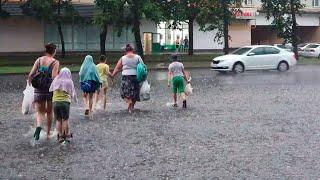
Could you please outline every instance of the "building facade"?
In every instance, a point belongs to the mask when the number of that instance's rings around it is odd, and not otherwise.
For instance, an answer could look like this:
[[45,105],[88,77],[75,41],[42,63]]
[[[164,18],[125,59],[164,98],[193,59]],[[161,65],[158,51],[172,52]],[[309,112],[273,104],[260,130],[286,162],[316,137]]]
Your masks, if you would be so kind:
[[[2,7],[12,15],[7,19],[0,19],[0,53],[25,52],[41,52],[45,43],[52,42],[60,46],[59,36],[56,25],[43,22],[32,17],[24,16],[20,8],[21,0],[9,0],[9,2]],[[282,43],[281,39],[277,38],[276,32],[271,27],[271,22],[266,19],[265,14],[260,11],[262,3],[258,0],[243,0],[242,14],[236,14],[236,19],[230,26],[230,47],[235,48],[247,45],[256,44],[269,44]],[[75,22],[62,25],[66,50],[75,52],[90,51],[99,51],[100,45],[99,39],[100,29],[92,24],[90,19],[93,15],[94,7],[93,0],[73,0],[74,6],[80,16],[89,21]],[[189,35],[187,24],[182,25],[181,30],[176,30],[166,29],[165,22],[157,26],[154,22],[143,20],[141,23],[141,35],[145,53],[160,52],[159,47],[174,47],[177,42],[183,43],[183,40]],[[301,0],[306,6],[302,11],[302,16],[297,16],[298,28],[299,42],[320,42],[320,0]],[[194,25],[194,49],[197,51],[222,50],[223,46],[223,42],[215,42],[214,39],[216,32],[203,32],[199,30],[199,26],[196,22]],[[131,27],[124,27],[119,37],[118,32],[109,26],[106,44],[107,51],[121,51],[125,44],[130,43],[134,43],[134,38]]]

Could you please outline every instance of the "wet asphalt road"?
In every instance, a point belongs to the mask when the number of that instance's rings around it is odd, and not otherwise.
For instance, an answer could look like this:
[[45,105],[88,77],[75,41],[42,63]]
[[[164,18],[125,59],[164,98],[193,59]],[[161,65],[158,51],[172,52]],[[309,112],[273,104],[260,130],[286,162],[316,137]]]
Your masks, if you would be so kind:
[[[249,72],[239,75],[221,75],[206,69],[189,70],[193,78],[194,94],[189,98],[187,110],[169,108],[166,103],[171,102],[170,90],[166,86],[166,75],[165,71],[151,72],[152,100],[147,102],[139,103],[135,112],[131,115],[125,112],[125,104],[119,97],[119,85],[110,90],[110,100],[109,109],[106,113],[99,111],[95,113],[93,121],[86,120],[82,115],[83,110],[79,104],[73,104],[71,112],[71,127],[74,137],[69,146],[59,146],[54,137],[50,141],[42,140],[36,144],[32,141],[32,127],[34,123],[33,116],[24,116],[20,114],[20,105],[25,84],[24,76],[0,76],[0,179],[12,178],[31,179],[168,179],[320,179],[320,173],[320,95],[320,66],[298,66],[288,72],[280,73],[273,71]],[[74,82],[79,81],[74,75]]]

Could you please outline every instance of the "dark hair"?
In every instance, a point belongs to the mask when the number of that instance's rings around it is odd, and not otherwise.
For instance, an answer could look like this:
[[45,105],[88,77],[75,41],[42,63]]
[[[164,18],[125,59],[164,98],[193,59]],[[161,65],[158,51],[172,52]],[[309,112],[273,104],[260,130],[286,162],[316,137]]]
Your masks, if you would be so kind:
[[176,61],[178,61],[178,55],[176,54],[172,54],[171,56],[171,60],[175,62]]
[[49,43],[45,45],[45,52],[51,55],[53,55],[54,54],[56,49],[56,45],[52,43]]
[[100,62],[105,62],[107,59],[108,58],[104,55],[101,55],[100,58]]
[[130,44],[126,44],[125,51],[128,52],[135,50],[134,49],[132,45]]

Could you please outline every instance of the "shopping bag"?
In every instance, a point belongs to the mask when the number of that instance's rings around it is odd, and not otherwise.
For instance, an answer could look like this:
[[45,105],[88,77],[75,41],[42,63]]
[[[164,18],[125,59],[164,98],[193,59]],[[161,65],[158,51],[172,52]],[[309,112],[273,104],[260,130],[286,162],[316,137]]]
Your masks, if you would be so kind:
[[193,89],[191,85],[191,83],[188,83],[185,88],[185,94],[188,96],[192,94],[193,93]]
[[137,66],[137,80],[140,82],[142,82],[146,80],[147,78],[148,73],[146,65],[142,63],[139,63]]
[[34,96],[34,88],[32,86],[27,83],[26,89],[23,92],[24,95],[22,103],[22,114],[27,115],[25,114],[30,114],[34,112],[33,106]]
[[140,100],[145,101],[151,100],[150,99],[150,85],[146,79],[142,84],[140,91]]

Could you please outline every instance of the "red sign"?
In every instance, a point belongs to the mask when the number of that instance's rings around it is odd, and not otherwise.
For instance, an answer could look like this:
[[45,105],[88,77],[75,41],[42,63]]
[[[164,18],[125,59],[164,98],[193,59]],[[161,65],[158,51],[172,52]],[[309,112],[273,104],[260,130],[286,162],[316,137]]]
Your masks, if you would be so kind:
[[242,11],[244,10],[235,12],[235,15],[236,19],[254,19],[255,15],[255,12],[249,11]]

